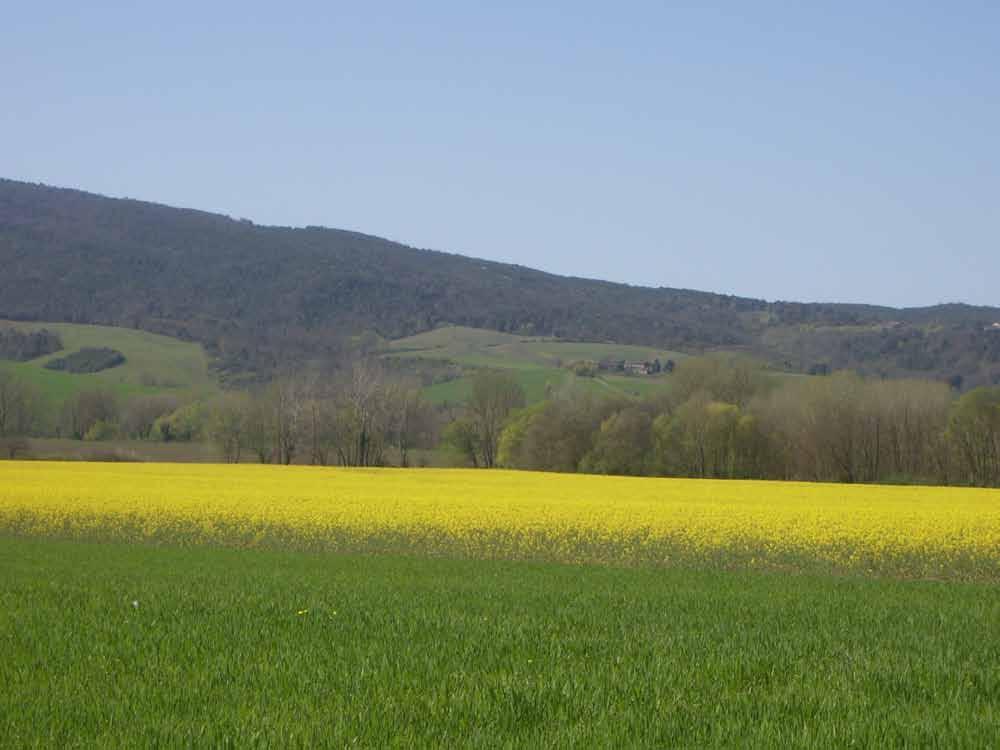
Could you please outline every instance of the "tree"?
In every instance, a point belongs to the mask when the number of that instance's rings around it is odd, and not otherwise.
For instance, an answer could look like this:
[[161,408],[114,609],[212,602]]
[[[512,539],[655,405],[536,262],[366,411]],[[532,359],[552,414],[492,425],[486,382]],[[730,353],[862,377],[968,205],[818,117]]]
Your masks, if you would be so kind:
[[115,395],[109,391],[98,389],[93,389],[80,392],[64,403],[62,420],[64,429],[69,436],[78,440],[82,440],[97,422],[103,422],[109,425],[117,425],[119,420],[119,406]]
[[314,373],[309,378],[306,385],[302,417],[303,439],[309,452],[310,464],[324,466],[330,463],[336,440],[336,404],[326,382]]
[[250,409],[249,400],[244,394],[225,394],[213,405],[208,423],[208,432],[210,437],[220,448],[224,461],[228,463],[240,463],[243,450],[247,444],[247,420]]
[[882,446],[884,453],[882,461],[882,477],[903,480],[946,481],[952,472],[945,435],[954,397],[946,383],[912,380],[878,381],[872,384],[874,405],[882,412],[884,424]]
[[478,430],[472,419],[462,418],[453,421],[446,427],[442,439],[443,443],[457,453],[461,459],[475,468],[479,468],[479,458],[481,454],[480,439]]
[[436,426],[434,411],[421,395],[419,388],[410,383],[397,383],[389,388],[386,394],[388,414],[388,426],[392,443],[398,452],[400,466],[409,467],[409,455],[412,448],[427,447],[431,445]]
[[337,393],[337,404],[334,435],[334,441],[340,464],[347,466],[382,466],[389,433],[388,402],[385,369],[379,361],[370,359],[356,362],[341,379]]
[[29,361],[60,350],[63,346],[60,337],[56,334],[45,329],[34,331],[22,331],[15,328],[0,328],[0,359],[8,359],[16,361]]
[[278,462],[286,465],[291,464],[298,451],[301,435],[305,398],[303,385],[300,380],[290,377],[283,377],[275,381],[270,388],[266,398],[272,409],[274,422],[274,434]]
[[127,402],[121,424],[121,432],[128,437],[147,441],[152,435],[154,425],[158,419],[175,411],[179,408],[179,401],[174,397],[169,395],[136,396]]
[[527,469],[570,472],[578,471],[585,456],[592,450],[601,425],[606,418],[626,407],[629,402],[611,398],[598,398],[578,388],[558,392],[554,399],[520,413],[510,420],[503,433],[512,432],[506,439],[504,465]]
[[662,414],[653,422],[653,441],[657,467],[662,473],[698,477],[733,478],[759,476],[761,472],[762,454],[761,438],[755,419],[735,405],[711,400],[703,393],[699,393],[680,406],[674,414]]
[[0,437],[25,436],[38,428],[41,411],[41,399],[37,388],[5,371],[0,371]]
[[154,424],[151,434],[153,438],[165,442],[191,442],[201,440],[205,433],[207,423],[210,417],[204,405],[199,402],[192,402],[177,409],[171,413],[158,418]]
[[510,468],[529,468],[525,464],[529,463],[530,458],[525,451],[527,434],[542,411],[546,408],[547,404],[543,402],[521,410],[509,418],[502,432],[498,443],[497,460],[498,465]]
[[963,395],[955,405],[949,421],[948,436],[955,448],[959,464],[968,482],[980,486],[1000,486],[1000,387],[976,388]]
[[113,440],[119,436],[118,427],[116,424],[102,420],[98,420],[87,431],[83,438],[86,441],[102,441]]
[[885,424],[877,395],[866,381],[853,373],[837,373],[826,377],[802,378],[789,382],[772,394],[760,408],[765,427],[783,453],[786,477],[826,481],[858,482],[875,481],[880,476]]
[[27,449],[27,436],[38,430],[41,419],[41,398],[37,388],[5,371],[0,371],[0,451],[12,460],[21,452]]
[[633,405],[611,415],[602,422],[592,449],[581,462],[581,469],[588,472],[605,474],[640,475],[648,473],[651,455],[651,420],[648,413]]
[[768,382],[764,375],[761,365],[750,359],[734,355],[715,354],[706,356],[686,358],[674,368],[671,390],[676,403],[683,403],[698,393],[704,393],[709,400],[732,404],[744,409],[754,396],[768,389]]
[[262,395],[251,396],[245,407],[243,426],[243,432],[247,446],[262,464],[271,463],[275,454],[275,432],[272,407]]
[[482,369],[477,372],[473,380],[471,395],[466,405],[467,414],[476,434],[479,457],[479,463],[487,469],[496,466],[499,440],[505,421],[513,410],[524,406],[525,398],[523,389],[514,376],[505,372]]

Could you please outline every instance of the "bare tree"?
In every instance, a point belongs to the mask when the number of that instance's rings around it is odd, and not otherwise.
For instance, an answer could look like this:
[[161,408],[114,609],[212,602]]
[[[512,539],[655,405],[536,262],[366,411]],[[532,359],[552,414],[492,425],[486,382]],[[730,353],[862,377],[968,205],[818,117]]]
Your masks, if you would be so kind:
[[950,419],[948,434],[955,448],[966,482],[982,486],[1000,486],[1000,387],[975,389],[963,395],[956,404]]
[[291,377],[277,379],[272,385],[267,399],[273,411],[274,431],[278,462],[287,465],[292,463],[298,451],[301,436],[305,399],[305,389],[301,380]]
[[248,441],[248,418],[251,410],[248,396],[232,393],[224,396],[213,405],[209,422],[209,436],[220,447],[225,463],[239,463]]
[[912,380],[873,382],[874,399],[883,414],[885,427],[882,443],[884,452],[883,476],[901,479],[947,480],[950,467],[947,460],[949,452],[943,442],[953,397],[947,384]]
[[99,422],[108,425],[117,425],[119,417],[119,406],[115,395],[109,391],[97,389],[80,392],[66,402],[63,408],[63,426],[67,433],[74,439],[83,439]]
[[243,429],[247,446],[254,454],[260,463],[271,463],[275,456],[275,428],[272,408],[263,394],[255,394],[250,397],[245,407]]
[[525,406],[525,395],[523,389],[516,379],[509,373],[482,369],[475,375],[472,386],[472,393],[466,405],[468,418],[474,427],[477,437],[479,456],[481,465],[486,468],[493,468],[496,464],[500,436],[505,422],[513,410]]
[[481,451],[479,441],[479,435],[475,425],[469,418],[459,418],[450,422],[444,431],[443,442],[459,455],[463,461],[474,468],[479,468]]
[[25,436],[38,429],[41,413],[41,402],[40,395],[35,387],[5,371],[0,371],[0,437]]
[[388,415],[386,393],[386,379],[384,369],[380,363],[374,360],[362,360],[354,364],[348,373],[342,376],[337,393],[337,406],[334,433],[334,440],[339,462],[346,466],[378,466],[384,464],[384,454],[388,431]]
[[391,442],[398,451],[400,467],[409,467],[409,451],[415,447],[425,447],[431,444],[436,427],[433,409],[422,397],[419,388],[413,383],[402,382],[391,384],[386,390],[386,398],[388,410],[388,424]]
[[300,419],[301,440],[303,444],[303,450],[308,451],[310,464],[324,466],[330,464],[336,453],[337,434],[336,430],[338,406],[332,382],[317,370],[313,370],[305,376],[302,382],[302,407]]

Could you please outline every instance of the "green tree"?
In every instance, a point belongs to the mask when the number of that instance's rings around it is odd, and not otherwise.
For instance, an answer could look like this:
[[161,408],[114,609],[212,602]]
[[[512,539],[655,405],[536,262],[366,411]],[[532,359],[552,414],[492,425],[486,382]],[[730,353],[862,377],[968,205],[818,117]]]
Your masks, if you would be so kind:
[[463,460],[475,468],[479,468],[479,457],[481,452],[479,438],[479,433],[476,426],[471,419],[463,418],[452,421],[445,429],[442,440],[445,445],[450,448]]
[[651,427],[652,421],[648,413],[637,407],[629,406],[609,416],[602,422],[592,449],[581,462],[581,470],[593,473],[631,475],[640,475],[649,473],[652,442]]
[[170,414],[160,417],[154,424],[152,435],[163,442],[192,442],[201,440],[204,435],[209,416],[204,405],[198,402],[193,402],[179,408]]
[[97,422],[117,425],[119,421],[119,404],[114,394],[107,390],[93,389],[80,392],[65,402],[62,416],[63,428],[68,435],[75,439],[82,440]]

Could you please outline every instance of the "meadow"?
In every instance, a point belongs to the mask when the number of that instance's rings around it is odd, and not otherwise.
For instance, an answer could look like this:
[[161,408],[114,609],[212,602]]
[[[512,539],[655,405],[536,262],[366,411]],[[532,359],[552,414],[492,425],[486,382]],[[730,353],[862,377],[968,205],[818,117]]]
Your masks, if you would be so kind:
[[[396,357],[447,361],[473,368],[499,368],[508,371],[518,380],[525,392],[526,401],[531,404],[544,400],[553,391],[570,386],[596,395],[643,396],[670,386],[667,377],[634,377],[603,372],[595,377],[577,377],[564,366],[576,361],[624,360],[651,361],[655,359],[680,361],[689,356],[682,353],[648,347],[595,342],[571,342],[549,337],[523,336],[460,326],[445,326],[423,333],[389,342],[388,354]],[[462,403],[470,396],[473,376],[467,375],[453,380],[432,385],[425,389],[424,394],[432,403]]]
[[1000,490],[622,478],[463,470],[322,469],[308,467],[0,462],[0,738],[15,747],[209,746],[214,747],[995,747],[1000,733]]
[[444,326],[423,333],[389,342],[389,350],[403,356],[446,359],[475,366],[522,367],[560,367],[573,361],[610,359],[647,360],[655,359],[679,361],[689,356],[683,353],[643,346],[611,343],[567,341],[550,337],[524,336],[461,326]]
[[[63,345],[61,351],[27,362],[0,361],[0,367],[36,385],[50,404],[58,405],[82,390],[107,389],[123,397],[169,393],[184,399],[206,398],[219,393],[218,381],[210,374],[208,356],[199,344],[137,330],[113,327],[63,323],[41,323],[0,321],[0,326],[12,326],[27,332],[44,328],[59,334]],[[43,366],[48,362],[76,351],[82,348],[110,348],[121,352],[127,360],[123,365],[96,373],[80,374],[50,370]]]
[[994,586],[677,569],[640,569],[483,561],[467,561],[91,543],[0,537],[0,735],[9,747],[774,747],[995,747],[1000,735],[1000,597]]

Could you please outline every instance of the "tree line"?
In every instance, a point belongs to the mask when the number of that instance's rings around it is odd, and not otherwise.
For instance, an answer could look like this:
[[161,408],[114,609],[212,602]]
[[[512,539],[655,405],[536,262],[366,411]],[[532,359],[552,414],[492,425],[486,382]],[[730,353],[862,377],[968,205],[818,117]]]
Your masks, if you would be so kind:
[[68,399],[54,416],[35,386],[0,370],[0,451],[11,458],[25,451],[29,435],[54,435],[82,440],[212,441],[225,461],[354,466],[413,465],[415,454],[437,449],[439,461],[478,467],[636,475],[854,482],[904,482],[1000,486],[1000,387],[983,387],[960,395],[946,384],[928,381],[871,379],[844,372],[823,376],[780,375],[749,359],[719,355],[684,359],[665,380],[670,386],[645,399],[600,396],[577,385],[556,390],[547,401],[527,407],[523,389],[510,372],[482,369],[474,376],[469,397],[460,408],[433,406],[422,397],[419,381],[390,371],[376,358],[363,359],[336,371],[287,374],[254,391],[231,391],[208,402],[183,402],[171,395],[137,396],[123,402],[109,391],[85,390]]
[[142,395],[125,400],[107,389],[84,389],[66,400],[56,414],[34,384],[0,370],[0,451],[10,459],[28,451],[28,437],[48,436],[88,441],[128,440],[179,441],[210,441],[218,445],[223,461],[236,462],[336,464],[355,466],[410,465],[413,450],[433,447],[439,434],[441,415],[422,398],[418,382],[391,374],[376,360],[364,360],[336,373],[311,373],[281,376],[267,386],[248,391],[230,391],[212,400],[184,402],[172,395]]
[[392,377],[377,360],[364,360],[328,377],[317,373],[279,378],[263,390],[253,393],[229,393],[213,409],[207,425],[208,434],[220,447],[224,460],[237,463],[247,457],[262,463],[307,463],[315,465],[382,466],[392,463],[405,467],[410,465],[413,449],[433,447],[439,431],[438,413],[421,396],[418,384],[403,378]]
[[0,359],[19,361],[28,361],[61,350],[63,345],[59,335],[46,329],[30,332],[11,327],[0,327]]
[[723,355],[688,359],[678,365],[669,391],[641,401],[600,398],[572,391],[515,414],[505,426],[499,444],[499,463],[513,468],[634,475],[824,481],[853,483],[909,482],[1000,486],[1000,387],[981,387],[958,397],[946,384],[924,381],[866,379],[851,373],[836,373],[825,377],[778,376],[748,360]]

